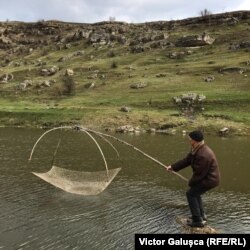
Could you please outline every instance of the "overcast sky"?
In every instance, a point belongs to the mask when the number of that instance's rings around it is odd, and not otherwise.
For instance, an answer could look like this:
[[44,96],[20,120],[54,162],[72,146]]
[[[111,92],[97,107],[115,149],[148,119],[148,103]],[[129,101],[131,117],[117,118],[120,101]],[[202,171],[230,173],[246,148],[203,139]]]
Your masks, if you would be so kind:
[[154,21],[165,20],[172,20],[181,19],[189,17],[199,16],[200,11],[206,8],[213,13],[217,13],[241,10],[250,10],[250,0],[168,0],[0,0],[0,20],[4,21],[8,20],[13,21],[37,21],[42,19],[47,20],[55,19],[63,21],[89,23],[104,21],[108,21],[112,16],[117,21],[133,22],[134,23]]

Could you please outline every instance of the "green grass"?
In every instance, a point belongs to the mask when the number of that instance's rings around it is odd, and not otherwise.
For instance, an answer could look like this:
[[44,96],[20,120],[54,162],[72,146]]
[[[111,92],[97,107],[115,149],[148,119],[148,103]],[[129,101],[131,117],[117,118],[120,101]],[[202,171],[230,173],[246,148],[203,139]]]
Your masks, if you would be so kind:
[[[215,131],[224,126],[231,126],[233,131],[249,133],[250,121],[250,96],[249,67],[244,63],[249,60],[249,54],[243,49],[232,51],[228,50],[230,41],[241,42],[246,36],[246,23],[240,23],[239,25],[233,26],[204,27],[204,25],[192,28],[183,26],[173,32],[170,36],[170,41],[174,42],[181,34],[199,34],[204,30],[208,31],[211,36],[217,38],[213,45],[201,48],[177,48],[153,49],[137,54],[130,53],[128,46],[117,45],[112,49],[104,45],[99,50],[82,42],[68,49],[57,50],[50,46],[37,50],[23,58],[15,58],[14,61],[26,60],[27,64],[16,67],[12,65],[1,68],[1,72],[14,74],[15,78],[9,83],[0,85],[0,120],[2,124],[11,125],[22,125],[26,126],[67,124],[79,123],[103,128],[108,126],[113,127],[130,123],[144,127],[156,126],[167,122],[179,125],[180,129],[192,127],[201,127]],[[204,113],[191,123],[188,118],[176,116],[179,112],[178,108],[172,104],[172,97],[188,92],[194,92],[206,95],[207,99]],[[63,75],[67,68],[73,69],[75,73],[73,77],[76,83],[75,95],[65,96],[58,94],[63,87]],[[223,75],[218,72],[220,68],[233,66],[244,67],[248,71],[242,74],[234,73],[228,73]],[[62,69],[51,77],[41,77],[40,68],[46,68],[56,64]],[[35,86],[36,81],[55,79],[56,83],[51,87],[38,90]],[[16,85],[26,79],[30,79],[34,82],[33,86],[22,92],[15,89]],[[186,56],[182,59],[170,59],[167,55],[171,52],[192,50],[191,54]],[[145,82],[148,86],[143,89],[134,90],[130,88],[130,84]],[[118,110],[124,105],[132,107],[132,112],[124,114]],[[215,81],[207,84],[202,78],[209,75],[215,75]],[[31,62],[40,59],[46,62],[45,66],[37,66]],[[58,63],[58,58],[67,56],[71,56],[67,61]],[[75,51],[85,51],[83,56],[72,56]],[[95,82],[95,88],[87,89],[84,85]],[[98,77],[94,79],[88,79],[98,71]],[[160,78],[155,76],[162,72],[167,76]],[[111,49],[114,53],[114,58],[107,55]],[[113,62],[117,63],[117,68],[111,68]],[[43,56],[43,50],[47,50],[48,54]],[[106,76],[102,79],[100,75]]]

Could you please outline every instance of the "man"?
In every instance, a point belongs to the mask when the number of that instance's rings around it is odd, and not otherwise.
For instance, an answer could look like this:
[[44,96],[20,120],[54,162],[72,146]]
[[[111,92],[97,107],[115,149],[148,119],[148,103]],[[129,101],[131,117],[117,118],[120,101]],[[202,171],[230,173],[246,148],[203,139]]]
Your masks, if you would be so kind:
[[186,194],[188,202],[192,217],[192,219],[187,221],[187,224],[192,227],[203,227],[207,219],[203,208],[201,196],[203,194],[209,190],[219,185],[220,179],[220,174],[217,161],[214,153],[208,146],[204,144],[204,137],[201,131],[194,131],[189,134],[189,141],[191,145],[191,151],[184,159],[180,160],[175,163],[165,168],[169,171],[178,171],[182,169],[191,165],[193,172],[192,176],[188,183],[189,187],[190,187]]

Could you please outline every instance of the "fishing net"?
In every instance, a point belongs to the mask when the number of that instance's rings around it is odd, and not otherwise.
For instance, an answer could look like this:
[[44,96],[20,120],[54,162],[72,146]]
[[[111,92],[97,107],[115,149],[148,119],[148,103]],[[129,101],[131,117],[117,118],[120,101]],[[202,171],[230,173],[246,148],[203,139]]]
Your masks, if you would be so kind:
[[[107,163],[101,148],[99,144],[91,134],[98,136],[103,140],[109,144],[116,152],[119,158],[119,153],[112,144],[105,138],[110,138],[115,140],[128,146],[139,152],[153,161],[165,168],[167,167],[161,162],[132,145],[124,141],[113,136],[89,129],[83,127],[75,126],[72,127],[68,126],[53,128],[43,133],[36,142],[33,147],[30,156],[29,160],[31,161],[34,151],[37,145],[42,138],[47,134],[51,132],[56,130],[69,129],[76,131],[84,132],[86,134],[93,140],[102,156],[106,170],[102,171],[94,172],[83,172],[77,171],[56,167],[54,163],[55,156],[61,140],[59,140],[56,150],[53,157],[52,164],[51,163],[52,168],[47,172],[43,173],[32,172],[37,176],[49,183],[67,192],[84,195],[94,195],[98,194],[107,188],[107,187],[112,181],[121,169],[121,168],[112,169],[108,169]],[[187,182],[187,178],[174,171],[169,171],[182,179]]]
[[88,172],[83,172],[65,169],[59,167],[54,166],[47,172],[43,173],[39,173],[33,172],[33,174],[39,177],[45,181],[67,192],[76,194],[85,195],[96,195],[100,193],[107,188],[107,187],[112,181],[121,169],[122,168],[110,169],[108,171]]
[[[77,130],[85,133],[93,140],[102,156],[106,170],[102,171],[93,172],[77,171],[58,167],[54,165],[55,157],[61,141],[61,137],[55,150],[52,162],[52,167],[48,172],[42,173],[33,172],[33,174],[54,186],[59,188],[67,192],[76,194],[85,195],[96,195],[105,190],[115,177],[122,168],[108,169],[107,163],[101,148],[96,140],[89,132],[84,129],[77,129]],[[29,160],[31,160],[36,146],[43,137],[50,132],[56,130],[65,128],[66,129],[73,129],[70,127],[61,127],[57,128],[54,128],[47,131],[42,135],[39,138],[33,146]],[[110,144],[119,156],[118,152],[109,141],[101,136],[101,138]]]

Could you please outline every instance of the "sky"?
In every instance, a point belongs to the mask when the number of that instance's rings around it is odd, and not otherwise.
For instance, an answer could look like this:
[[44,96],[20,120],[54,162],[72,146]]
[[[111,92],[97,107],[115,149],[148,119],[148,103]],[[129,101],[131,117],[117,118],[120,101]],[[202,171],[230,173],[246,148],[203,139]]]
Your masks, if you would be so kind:
[[128,22],[129,23],[137,23],[155,21],[165,21],[182,19],[190,17],[200,16],[200,12],[206,8],[208,10],[214,14],[217,13],[227,12],[241,10],[250,10],[250,0],[165,0],[0,0],[0,21],[16,21],[35,22],[39,20],[57,20],[71,22],[88,23],[92,23],[111,20]]

